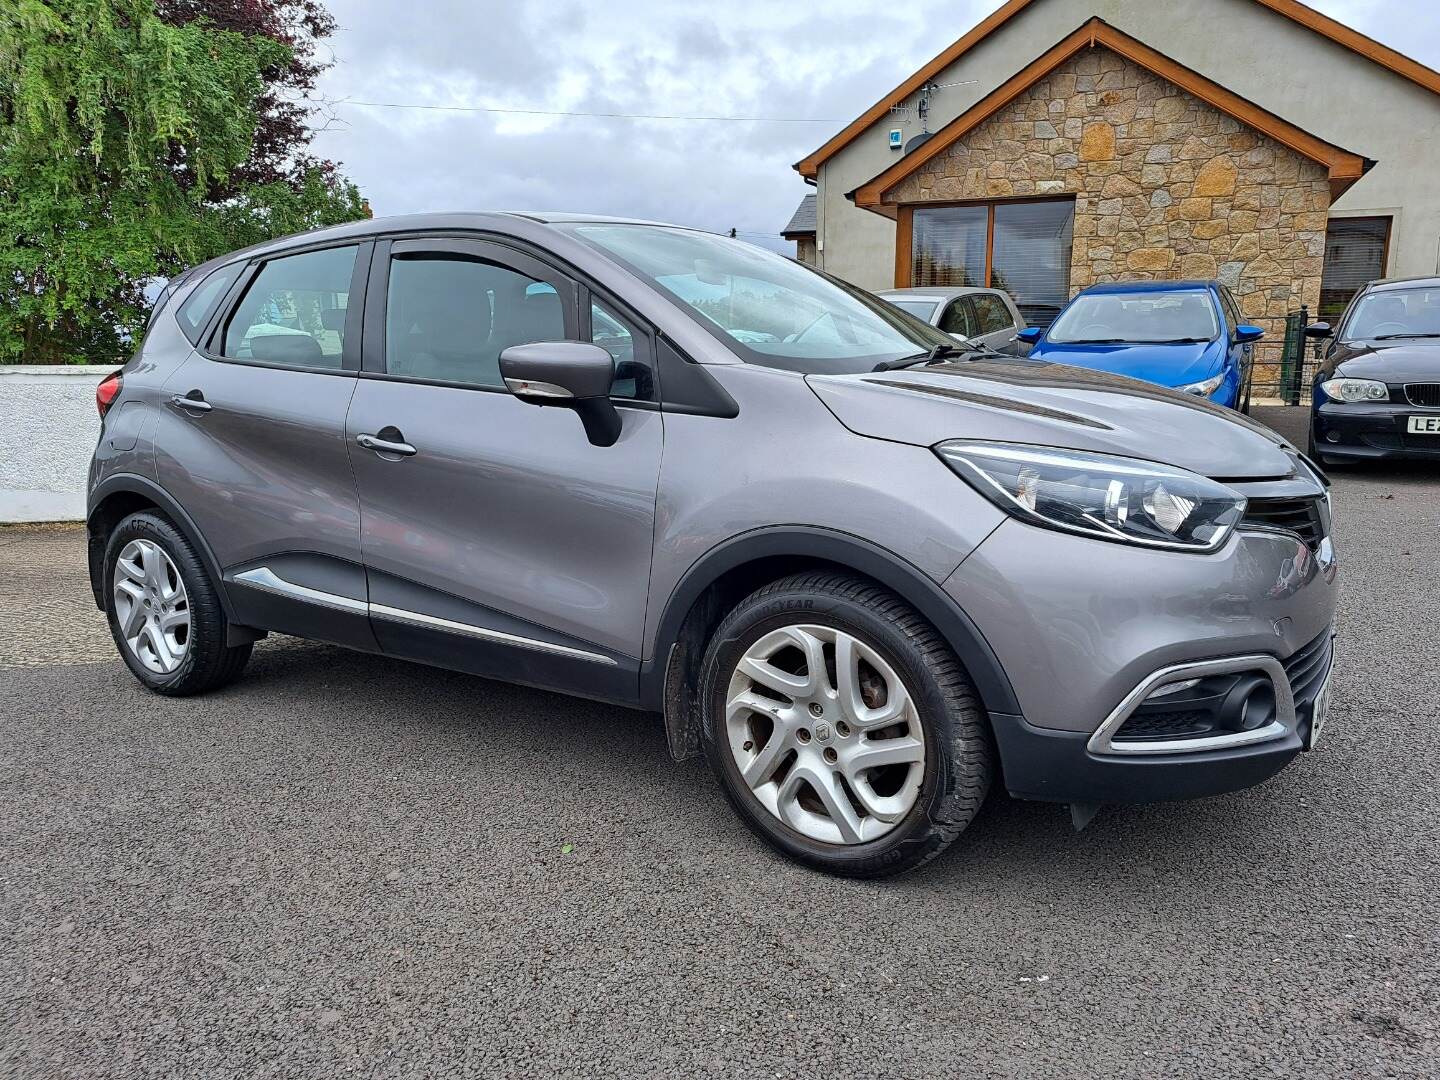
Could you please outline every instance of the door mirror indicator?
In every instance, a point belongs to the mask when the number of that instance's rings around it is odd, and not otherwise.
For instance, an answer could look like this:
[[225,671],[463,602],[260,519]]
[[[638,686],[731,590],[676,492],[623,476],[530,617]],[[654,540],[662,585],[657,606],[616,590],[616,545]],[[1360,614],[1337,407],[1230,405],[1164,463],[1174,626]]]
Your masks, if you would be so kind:
[[1321,322],[1311,323],[1304,328],[1303,332],[1306,337],[1317,339],[1324,339],[1330,337],[1332,333],[1331,325],[1327,322]]
[[1019,331],[1015,336],[1015,340],[1023,342],[1032,345],[1037,343],[1040,339],[1042,332],[1038,327],[1028,327]]
[[571,409],[580,417],[591,444],[609,447],[617,441],[621,428],[621,417],[609,399],[616,372],[612,355],[600,346],[582,342],[558,341],[511,346],[500,353],[499,366],[506,388],[521,401],[540,406],[557,406]]
[[1252,343],[1261,339],[1265,332],[1263,328],[1253,325],[1237,325],[1235,332],[1235,342],[1242,344]]

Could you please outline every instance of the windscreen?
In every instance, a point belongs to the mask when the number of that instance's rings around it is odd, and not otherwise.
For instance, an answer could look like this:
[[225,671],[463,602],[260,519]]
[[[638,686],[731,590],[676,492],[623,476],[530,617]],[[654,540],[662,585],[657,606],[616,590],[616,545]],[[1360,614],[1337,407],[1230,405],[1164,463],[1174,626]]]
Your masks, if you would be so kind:
[[1143,344],[1211,341],[1219,335],[1219,325],[1213,299],[1206,289],[1190,289],[1120,293],[1097,293],[1078,296],[1065,310],[1046,333],[1048,342],[1067,344]]
[[1343,337],[1348,340],[1382,340],[1406,337],[1440,337],[1440,287],[1417,288],[1387,289],[1369,294],[1358,302],[1343,331]]
[[650,282],[722,340],[743,360],[761,365],[814,374],[856,373],[873,369],[877,363],[924,354],[939,344],[953,345],[953,339],[880,298],[772,252],[733,239],[690,230],[645,225],[588,223],[569,226],[574,235]]

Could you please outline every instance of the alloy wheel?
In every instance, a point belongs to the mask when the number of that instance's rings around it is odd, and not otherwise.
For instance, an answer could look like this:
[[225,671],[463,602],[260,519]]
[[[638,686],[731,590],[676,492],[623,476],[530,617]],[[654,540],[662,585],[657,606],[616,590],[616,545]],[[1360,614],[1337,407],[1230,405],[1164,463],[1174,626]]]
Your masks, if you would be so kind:
[[125,545],[118,556],[113,577],[113,598],[117,622],[127,647],[146,669],[156,674],[167,675],[175,671],[184,659],[190,646],[191,619],[187,591],[174,563],[161,547],[150,540],[136,539]]
[[725,718],[727,741],[743,783],[771,814],[806,838],[826,843],[850,845],[873,841],[893,830],[915,805],[925,774],[925,736],[912,697],[897,673],[877,652],[851,633],[823,625],[795,624],[765,633],[744,652],[729,681]]

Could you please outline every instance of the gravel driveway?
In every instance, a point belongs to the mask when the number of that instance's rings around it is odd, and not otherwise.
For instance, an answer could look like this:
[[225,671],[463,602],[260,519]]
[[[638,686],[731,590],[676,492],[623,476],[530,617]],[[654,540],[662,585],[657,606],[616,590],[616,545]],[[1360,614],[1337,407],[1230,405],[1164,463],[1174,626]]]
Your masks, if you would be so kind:
[[771,855],[734,819],[700,763],[671,764],[657,718],[283,638],[266,640],[241,683],[207,698],[176,702],[144,693],[118,661],[83,581],[83,534],[68,529],[0,531],[0,1077],[570,1076],[935,1077],[1440,1076],[1440,476],[1397,468],[1339,474],[1334,498],[1346,581],[1334,710],[1322,746],[1260,789],[1202,802],[1108,811],[1077,836],[1063,808],[998,798],[938,862],[892,883],[824,879]]

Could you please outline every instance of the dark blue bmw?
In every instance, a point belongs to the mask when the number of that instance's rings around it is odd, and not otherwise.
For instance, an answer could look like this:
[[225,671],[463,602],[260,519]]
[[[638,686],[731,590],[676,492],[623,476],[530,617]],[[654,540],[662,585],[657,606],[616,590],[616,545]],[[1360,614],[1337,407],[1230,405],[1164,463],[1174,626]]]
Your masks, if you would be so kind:
[[1216,281],[1149,281],[1096,285],[1077,294],[1045,332],[1035,328],[1019,333],[1017,341],[1035,343],[1030,358],[1121,374],[1205,398],[1228,407],[1237,406],[1252,343],[1264,335],[1261,328],[1241,322],[1238,307],[1226,286]]

